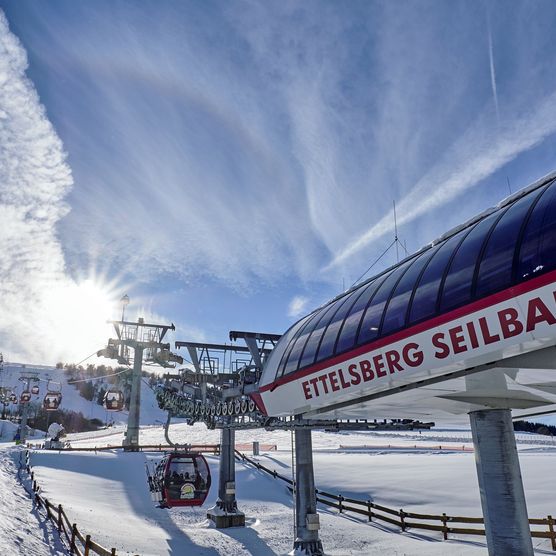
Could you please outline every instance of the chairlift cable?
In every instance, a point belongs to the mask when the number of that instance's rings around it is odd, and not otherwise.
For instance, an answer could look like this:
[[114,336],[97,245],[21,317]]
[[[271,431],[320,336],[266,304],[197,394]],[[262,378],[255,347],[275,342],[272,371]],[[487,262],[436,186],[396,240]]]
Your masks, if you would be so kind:
[[116,373],[109,374],[96,377],[91,377],[89,378],[76,380],[68,381],[67,384],[75,384],[83,382],[94,381],[104,378],[108,377],[115,376],[122,374],[130,370],[132,368],[129,366],[124,369]]
[[97,354],[98,350],[96,350],[90,355],[86,357],[74,365],[78,366],[85,361],[89,359]]

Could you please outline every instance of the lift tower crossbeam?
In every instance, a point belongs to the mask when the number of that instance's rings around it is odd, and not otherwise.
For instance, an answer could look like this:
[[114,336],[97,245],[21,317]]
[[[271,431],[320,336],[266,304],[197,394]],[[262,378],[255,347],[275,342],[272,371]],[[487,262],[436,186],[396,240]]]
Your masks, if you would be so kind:
[[[273,349],[282,335],[265,333],[240,331],[230,331],[229,334],[230,341],[235,341],[239,339],[243,339],[250,353],[258,371],[262,371],[263,359]],[[270,348],[266,347],[270,344]]]

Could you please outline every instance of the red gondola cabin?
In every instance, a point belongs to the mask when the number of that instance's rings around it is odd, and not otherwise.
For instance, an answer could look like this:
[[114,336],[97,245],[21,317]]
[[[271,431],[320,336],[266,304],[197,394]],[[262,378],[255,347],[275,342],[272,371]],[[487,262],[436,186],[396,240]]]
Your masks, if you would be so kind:
[[162,496],[160,503],[162,507],[199,506],[203,504],[208,494],[211,482],[210,470],[207,462],[202,454],[188,452],[176,452],[165,455],[156,468],[155,478]]

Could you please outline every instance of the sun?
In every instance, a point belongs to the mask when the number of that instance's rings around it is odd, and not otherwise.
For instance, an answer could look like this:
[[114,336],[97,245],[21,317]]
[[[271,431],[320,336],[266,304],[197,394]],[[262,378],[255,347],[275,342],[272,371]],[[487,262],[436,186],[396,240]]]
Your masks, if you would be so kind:
[[106,321],[115,318],[117,310],[119,296],[113,287],[93,279],[85,279],[81,281],[66,280],[51,287],[44,294],[44,303],[52,328],[50,335],[55,343],[51,347],[57,357],[63,357],[66,362],[77,362],[104,346],[112,330]]

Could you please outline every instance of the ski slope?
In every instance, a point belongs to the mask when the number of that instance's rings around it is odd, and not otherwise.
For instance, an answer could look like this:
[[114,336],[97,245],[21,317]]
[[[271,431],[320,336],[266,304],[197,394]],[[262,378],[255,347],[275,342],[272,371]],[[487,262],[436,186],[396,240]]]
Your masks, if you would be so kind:
[[[80,412],[88,419],[96,418],[104,422],[127,423],[128,411],[109,412],[95,401],[89,401],[82,397],[75,386],[67,382],[67,376],[63,369],[58,369],[54,367],[27,365],[24,371],[38,371],[40,394],[32,397],[32,403],[42,404],[47,385],[47,376],[51,379],[53,388],[61,387],[63,397],[60,409]],[[164,423],[166,419],[166,413],[159,409],[154,393],[144,379],[141,384],[141,407],[140,424],[151,424]],[[19,379],[22,369],[21,365],[6,363],[3,371],[0,375],[0,386],[8,387],[15,390],[19,396],[23,388],[23,384]]]
[[[33,452],[31,459],[35,473],[46,497],[63,504],[71,519],[103,546],[117,548],[119,553],[163,556],[180,554],[233,556],[286,554],[292,547],[292,499],[284,484],[247,465],[237,463],[237,487],[238,505],[247,515],[247,528],[241,529],[215,530],[206,518],[206,509],[215,504],[219,458],[208,456],[214,483],[204,507],[163,510],[154,507],[150,499],[144,475],[144,463],[161,455],[114,452]],[[480,502],[473,453],[455,450],[468,430],[413,433],[313,433],[316,485],[323,489],[412,511],[477,516],[481,515]],[[439,556],[449,553],[454,556],[486,555],[485,537],[463,537],[459,540],[441,541],[441,534],[412,531],[402,534],[398,528],[367,522],[352,515],[340,515],[321,506],[321,539],[328,555],[394,555]],[[534,435],[522,435],[520,455],[530,517],[540,517],[555,513],[554,491],[556,482],[553,472],[556,455],[555,447],[534,443],[544,440]],[[237,433],[237,444],[254,440],[277,445],[277,450],[260,454],[259,462],[286,475],[291,474],[290,432],[244,431]],[[192,443],[217,442],[219,431],[208,431],[201,425],[176,424],[171,427],[171,437]],[[115,430],[112,436],[69,435],[73,446],[121,444],[121,433]],[[163,443],[161,427],[142,427],[140,443]],[[535,539],[536,554],[552,554],[547,541]],[[441,441],[442,450],[429,445]],[[356,449],[338,448],[348,443]]]

